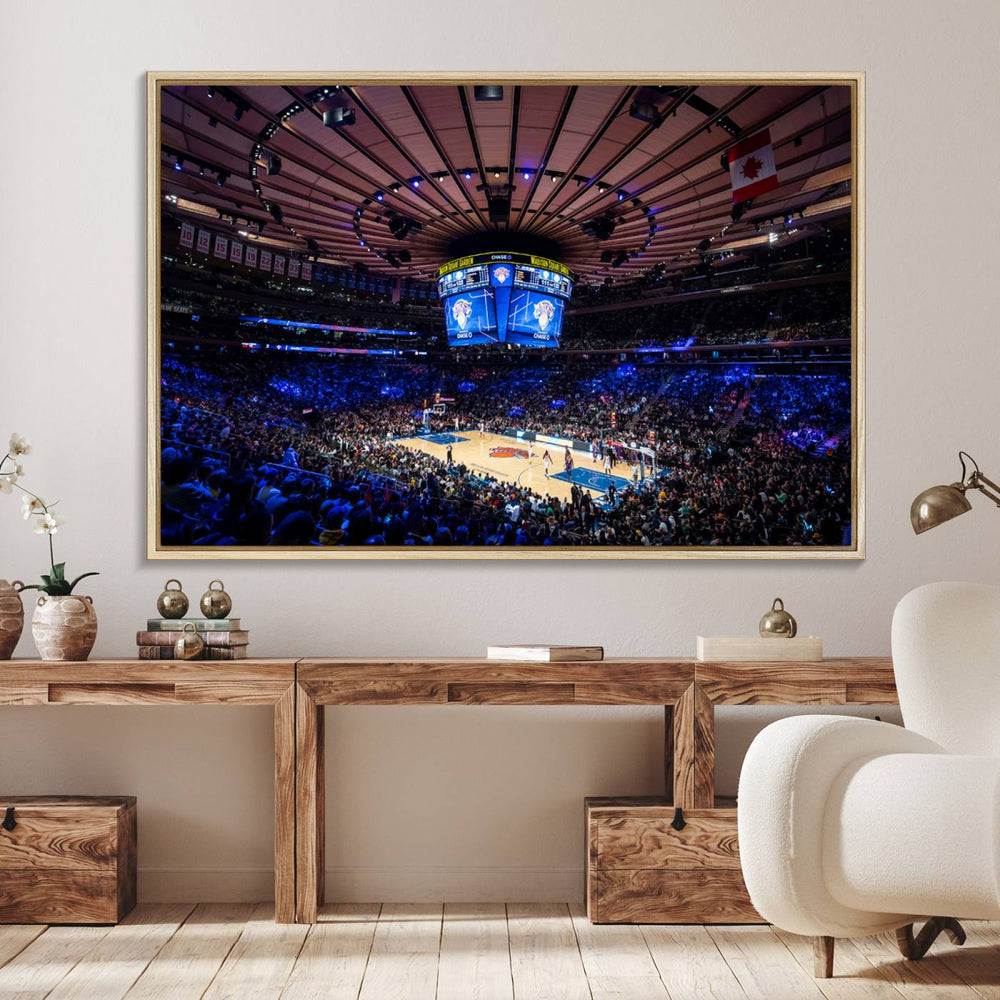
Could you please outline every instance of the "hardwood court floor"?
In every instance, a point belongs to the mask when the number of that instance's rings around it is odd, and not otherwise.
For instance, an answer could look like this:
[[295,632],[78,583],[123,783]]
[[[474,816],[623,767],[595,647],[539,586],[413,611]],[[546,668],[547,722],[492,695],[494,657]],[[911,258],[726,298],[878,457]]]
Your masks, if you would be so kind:
[[921,963],[903,963],[890,936],[838,943],[835,979],[813,980],[811,942],[762,926],[593,926],[577,904],[342,904],[325,906],[317,926],[273,924],[271,904],[143,904],[117,927],[0,926],[0,1000],[394,1000],[814,1000],[862,1000],[868,998],[927,1000],[998,1000],[1000,996],[1000,923],[968,922],[968,943],[960,949],[943,940]]
[[[462,430],[451,432],[467,440],[452,443],[453,462],[464,464],[474,472],[490,474],[497,479],[531,489],[544,496],[548,495],[567,500],[571,498],[571,483],[546,477],[542,456],[547,448],[552,460],[550,476],[564,471],[564,449],[536,442],[532,458],[513,457],[505,458],[491,456],[491,449],[499,447],[526,450],[528,442],[487,432],[481,438],[478,430]],[[420,451],[442,460],[446,459],[447,445],[417,437],[398,439],[396,443],[414,451]],[[604,473],[603,461],[594,462],[588,453],[573,451],[574,467]],[[613,467],[612,475],[629,482],[631,475],[631,465],[620,462]],[[616,482],[616,488],[620,490],[625,483]],[[591,492],[591,496],[598,497],[602,494]]]

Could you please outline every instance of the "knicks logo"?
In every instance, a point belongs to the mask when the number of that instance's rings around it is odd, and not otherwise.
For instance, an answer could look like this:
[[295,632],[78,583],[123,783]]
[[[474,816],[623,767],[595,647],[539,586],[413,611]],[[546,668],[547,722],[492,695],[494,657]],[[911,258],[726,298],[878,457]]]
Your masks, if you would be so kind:
[[503,266],[494,268],[494,275],[498,283],[502,284],[506,282],[510,275],[510,270]]
[[490,451],[490,456],[494,458],[527,458],[529,453],[525,450],[507,446],[492,447]]

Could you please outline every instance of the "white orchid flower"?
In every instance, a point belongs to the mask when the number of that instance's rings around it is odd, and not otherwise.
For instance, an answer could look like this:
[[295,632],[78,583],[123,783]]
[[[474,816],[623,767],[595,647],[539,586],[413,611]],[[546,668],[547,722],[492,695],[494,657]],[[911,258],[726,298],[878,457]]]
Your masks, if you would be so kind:
[[17,477],[12,474],[0,474],[0,493],[10,493],[12,490],[12,486]]
[[45,503],[41,498],[26,494],[22,496],[22,514],[24,519],[29,519],[32,515],[41,514],[45,511]]
[[26,438],[21,436],[14,432],[10,438],[8,449],[10,455],[17,456],[30,454],[32,449]]
[[65,523],[61,517],[53,513],[45,513],[41,518],[38,524],[35,528],[35,533],[54,535],[60,526]]

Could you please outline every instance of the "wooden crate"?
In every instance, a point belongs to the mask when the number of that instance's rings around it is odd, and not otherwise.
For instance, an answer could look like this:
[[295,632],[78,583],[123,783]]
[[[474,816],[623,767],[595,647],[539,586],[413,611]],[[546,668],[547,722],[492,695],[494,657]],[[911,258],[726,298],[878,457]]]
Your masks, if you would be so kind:
[[757,923],[764,922],[750,902],[740,869],[735,799],[716,799],[714,809],[683,810],[683,829],[674,830],[675,808],[663,798],[634,797],[630,798],[587,798],[585,804],[588,850],[586,897],[588,917],[595,923],[648,923],[679,924]]
[[136,904],[136,799],[132,797],[0,797],[0,822],[9,816],[14,829],[0,828],[0,923],[111,924],[123,918]]

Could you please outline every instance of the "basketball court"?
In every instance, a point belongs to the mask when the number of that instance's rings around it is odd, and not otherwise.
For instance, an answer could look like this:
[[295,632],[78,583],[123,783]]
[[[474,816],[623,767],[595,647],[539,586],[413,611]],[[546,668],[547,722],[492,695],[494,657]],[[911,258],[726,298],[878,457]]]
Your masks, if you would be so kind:
[[[396,439],[395,443],[412,450],[423,452],[443,461],[447,460],[447,446],[451,445],[453,463],[466,465],[473,473],[489,475],[499,480],[529,488],[539,494],[570,500],[572,482],[587,490],[597,499],[603,497],[611,483],[619,491],[631,483],[631,466],[622,462],[617,463],[609,476],[604,471],[603,460],[594,463],[589,452],[572,451],[574,467],[571,480],[565,471],[563,447],[533,443],[531,459],[527,457],[528,441],[496,434],[465,429]],[[552,459],[548,479],[545,475],[543,456],[546,448]]]

